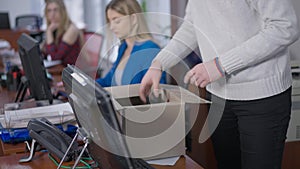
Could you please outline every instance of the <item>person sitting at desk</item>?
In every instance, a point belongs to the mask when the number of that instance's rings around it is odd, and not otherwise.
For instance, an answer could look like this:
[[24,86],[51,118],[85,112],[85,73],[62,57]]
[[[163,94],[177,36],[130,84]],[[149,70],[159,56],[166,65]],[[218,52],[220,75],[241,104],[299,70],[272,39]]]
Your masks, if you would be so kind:
[[[96,79],[99,84],[104,87],[120,85],[136,84],[141,82],[142,78],[147,71],[153,59],[160,50],[160,47],[153,41],[152,37],[149,33],[146,22],[142,14],[142,10],[140,6],[136,0],[113,0],[106,6],[106,20],[109,25],[110,33],[113,32],[121,42],[121,43],[118,49],[118,55],[116,60],[112,67],[105,77]],[[166,83],[166,77],[164,72],[160,82],[162,83]]]
[[83,33],[73,24],[68,16],[63,0],[45,0],[46,4],[45,11],[44,11],[46,18],[47,23],[46,36],[46,42],[44,48],[44,52],[45,56],[50,55],[52,60],[61,60],[63,65],[65,66],[68,64],[75,64],[83,43]]

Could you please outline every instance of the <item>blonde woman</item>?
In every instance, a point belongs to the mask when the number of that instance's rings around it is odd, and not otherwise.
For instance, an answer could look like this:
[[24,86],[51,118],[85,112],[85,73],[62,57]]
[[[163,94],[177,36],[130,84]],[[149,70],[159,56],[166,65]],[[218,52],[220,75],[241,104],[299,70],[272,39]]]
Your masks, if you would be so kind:
[[[142,11],[140,6],[136,0],[113,0],[106,6],[106,19],[109,26],[109,31],[107,34],[110,40],[113,40],[112,35],[113,33],[121,42],[118,51],[118,55],[116,61],[111,69],[104,78],[100,78],[96,80],[100,85],[104,87],[111,86],[133,84],[140,83],[143,77],[147,71],[150,66],[153,59],[160,50],[160,48],[153,40],[148,30],[147,25],[143,16]],[[160,80],[161,84],[166,82],[165,72]]]
[[81,49],[82,43],[82,32],[73,24],[68,16],[63,0],[45,0],[46,4],[45,11],[44,11],[47,23],[46,36],[46,42],[44,51],[46,55],[50,55],[52,60],[61,60],[63,65],[71,64],[75,64],[76,61]]

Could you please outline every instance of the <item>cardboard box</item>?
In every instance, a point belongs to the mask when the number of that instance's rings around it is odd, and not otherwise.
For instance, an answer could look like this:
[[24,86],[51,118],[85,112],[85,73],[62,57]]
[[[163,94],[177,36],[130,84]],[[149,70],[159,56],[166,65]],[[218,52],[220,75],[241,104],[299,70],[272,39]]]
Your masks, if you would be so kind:
[[[143,104],[139,98],[139,84],[130,85],[105,88],[110,92],[113,99],[113,103],[118,113],[118,118],[125,135],[128,147],[133,157],[142,158],[147,160],[152,159],[156,159],[177,156],[185,154],[185,103],[189,103],[189,106],[194,105],[199,107],[199,103],[208,103],[208,101],[202,99],[189,91],[178,86],[168,85],[161,85],[159,86],[167,92],[168,102],[157,103],[153,104]],[[198,111],[194,113],[197,115]]]

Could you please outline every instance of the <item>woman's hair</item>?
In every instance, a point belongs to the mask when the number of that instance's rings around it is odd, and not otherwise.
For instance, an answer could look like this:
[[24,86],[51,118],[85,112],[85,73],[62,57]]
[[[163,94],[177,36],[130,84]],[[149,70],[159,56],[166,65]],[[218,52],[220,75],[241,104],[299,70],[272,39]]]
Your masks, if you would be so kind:
[[139,4],[136,0],[111,0],[107,6],[105,11],[106,13],[106,20],[108,24],[109,22],[107,15],[107,11],[110,9],[115,11],[121,14],[126,16],[134,14],[136,14],[137,20],[136,19],[137,23],[136,25],[135,23],[131,29],[134,32],[131,32],[131,36],[132,35],[138,40],[151,38],[147,24],[144,17],[143,12],[140,5]]
[[50,24],[50,22],[47,17],[47,8],[50,3],[55,3],[57,4],[59,8],[60,18],[60,23],[55,35],[54,39],[54,43],[57,44],[60,36],[61,37],[63,35],[70,25],[72,23],[68,16],[66,8],[64,3],[63,0],[45,0],[46,6],[44,12],[44,14],[46,17],[47,26],[51,25]]

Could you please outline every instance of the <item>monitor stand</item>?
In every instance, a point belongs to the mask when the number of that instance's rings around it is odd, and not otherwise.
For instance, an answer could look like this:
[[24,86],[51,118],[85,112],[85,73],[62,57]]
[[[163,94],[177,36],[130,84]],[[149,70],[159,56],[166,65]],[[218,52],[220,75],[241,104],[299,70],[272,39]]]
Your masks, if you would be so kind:
[[89,143],[89,137],[87,133],[81,128],[79,127],[76,132],[76,134],[73,139],[65,153],[59,164],[57,168],[58,169],[63,165],[61,164],[65,161],[64,160],[68,154],[71,149],[71,148],[77,139],[79,135],[80,136],[81,136],[82,139],[83,137],[83,142],[85,143],[83,148],[82,149],[73,166],[72,169],[75,169],[81,158],[83,154],[87,148],[87,147]]
[[28,141],[25,141],[26,147],[30,152],[30,153],[29,157],[25,157],[20,159],[19,162],[22,163],[31,161],[35,153],[36,145],[37,147],[36,140],[34,139],[32,139],[31,146],[29,145]]
[[[22,76],[21,81],[18,87],[17,94],[14,102],[16,103],[21,102],[25,101],[24,100],[25,95],[29,86],[29,82],[27,78],[25,77],[27,76]],[[35,101],[37,107],[46,106],[54,104],[59,104],[64,102],[58,99],[53,99],[51,103],[50,102],[49,100],[41,100]],[[28,99],[32,98],[33,97],[29,96]]]
[[21,102],[23,101],[27,90],[29,86],[29,82],[27,78],[25,77],[27,76],[22,76],[21,79],[20,83],[17,90],[17,95],[14,102],[17,103],[17,102]]

